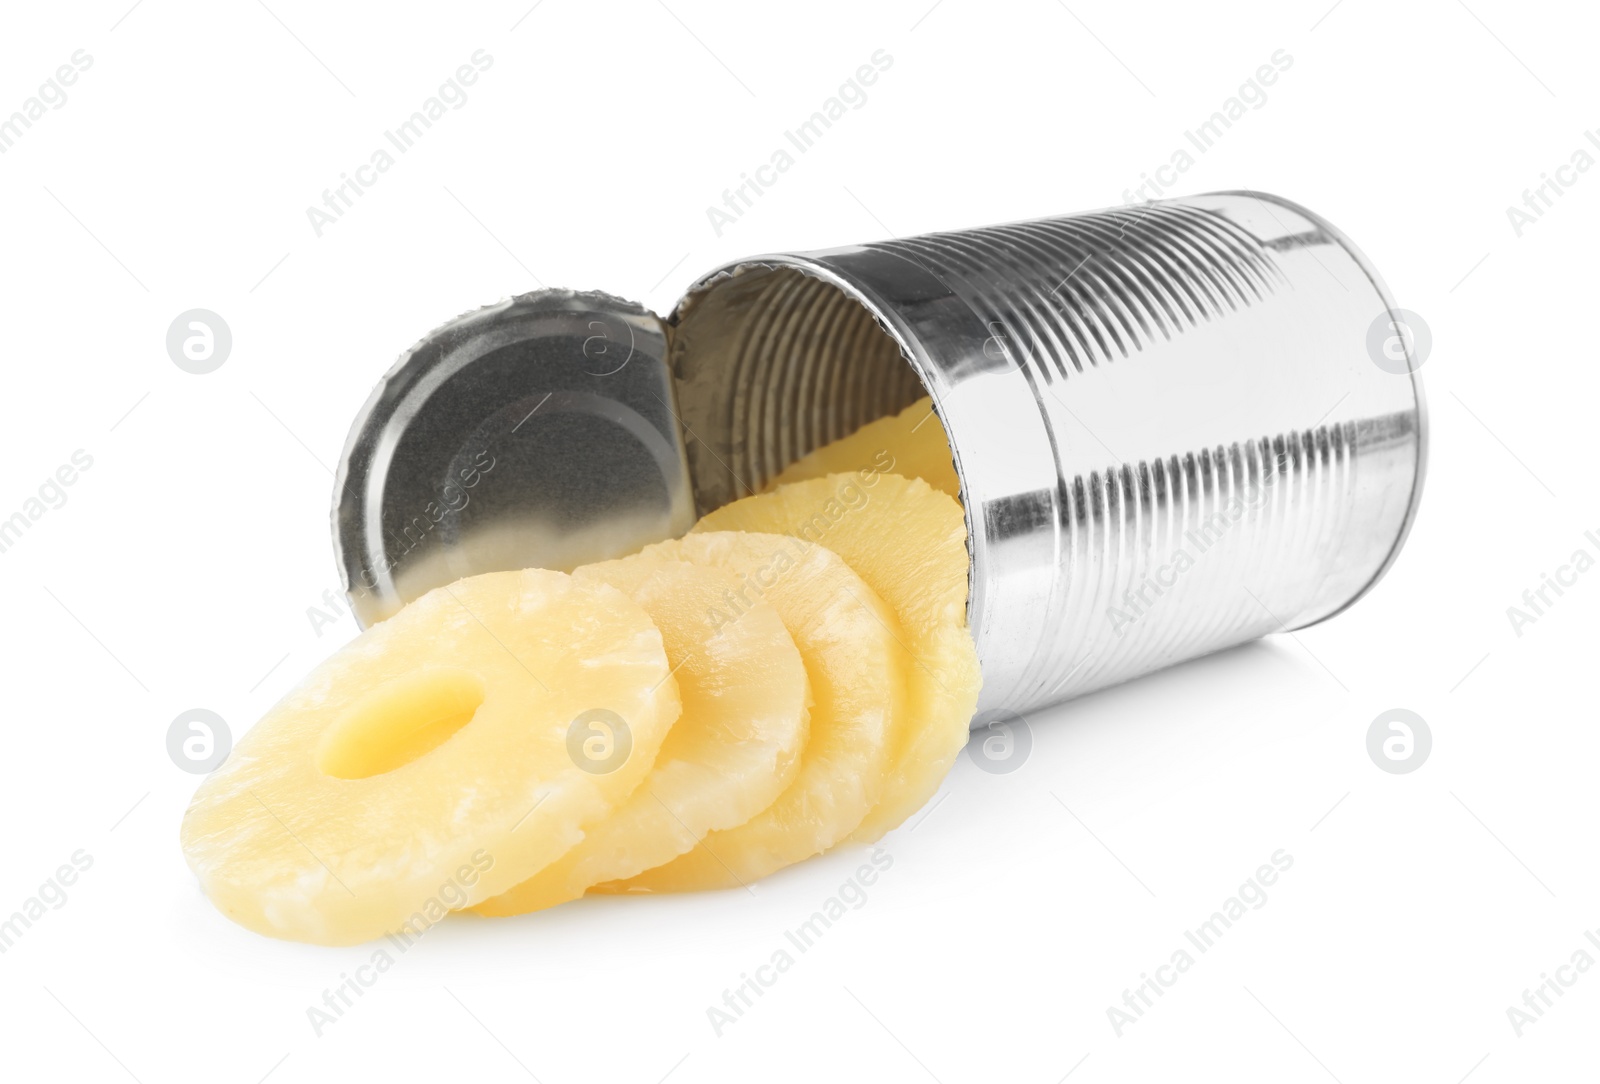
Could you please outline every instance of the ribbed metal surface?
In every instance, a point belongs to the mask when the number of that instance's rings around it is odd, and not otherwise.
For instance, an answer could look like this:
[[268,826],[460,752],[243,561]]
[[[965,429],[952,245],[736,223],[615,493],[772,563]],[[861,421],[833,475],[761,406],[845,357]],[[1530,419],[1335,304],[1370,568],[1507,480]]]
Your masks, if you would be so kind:
[[1318,621],[1353,601],[1386,569],[1410,521],[1423,472],[1424,418],[1415,375],[1386,373],[1366,354],[1367,329],[1393,307],[1369,264],[1327,224],[1284,200],[1250,194],[1221,195],[742,262],[703,278],[674,316],[681,410],[695,432],[688,455],[701,510],[738,496],[808,450],[931,391],[963,485],[972,554],[970,612],[985,674],[984,706],[1026,710],[1272,632]]
[[[844,436],[886,412],[908,405],[923,393],[919,380],[900,358],[899,347],[879,330],[869,314],[852,300],[821,281],[798,274],[771,277],[740,342],[729,388],[731,455],[741,478],[757,486],[811,449]],[[814,409],[797,409],[798,404],[814,404]]]
[[1267,295],[1285,280],[1266,252],[1244,232],[1186,207],[1153,204],[1143,208],[1117,210],[909,239],[878,246],[922,263],[963,296],[976,311],[994,313],[1009,342],[1027,342],[1031,348],[1016,357],[1046,383],[1130,356],[1158,338],[1168,340],[1203,321],[1222,317]]

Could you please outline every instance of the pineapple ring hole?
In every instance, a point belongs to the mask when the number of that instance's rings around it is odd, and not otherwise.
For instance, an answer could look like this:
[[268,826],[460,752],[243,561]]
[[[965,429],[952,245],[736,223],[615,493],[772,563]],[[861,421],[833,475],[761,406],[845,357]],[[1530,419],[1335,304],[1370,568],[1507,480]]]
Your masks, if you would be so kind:
[[483,678],[467,670],[451,668],[427,668],[386,681],[367,691],[341,713],[322,736],[316,755],[316,768],[326,775],[347,780],[363,779],[395,770],[437,748],[468,724],[486,697]]

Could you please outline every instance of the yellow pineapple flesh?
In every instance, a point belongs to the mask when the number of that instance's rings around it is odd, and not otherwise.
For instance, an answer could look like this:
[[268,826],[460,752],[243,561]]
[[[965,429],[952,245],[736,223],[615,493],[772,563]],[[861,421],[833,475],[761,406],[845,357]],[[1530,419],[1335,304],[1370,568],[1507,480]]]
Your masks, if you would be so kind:
[[834,552],[781,535],[738,532],[702,532],[647,548],[643,553],[682,559],[731,571],[739,586],[705,616],[716,625],[745,620],[759,599],[776,609],[800,651],[813,694],[809,735],[795,779],[769,807],[740,826],[710,833],[699,845],[672,861],[624,881],[601,884],[593,890],[606,893],[678,891],[746,885],[777,870],[823,852],[853,832],[879,800],[891,753],[906,722],[906,661],[896,614]]
[[969,560],[963,511],[955,500],[921,480],[867,471],[794,483],[729,504],[705,516],[693,531],[751,531],[793,534],[834,551],[896,612],[913,662],[908,673],[909,721],[897,746],[881,800],[852,835],[855,840],[871,842],[898,825],[930,799],[966,743],[981,681],[975,647],[966,623]]
[[869,471],[921,478],[937,490],[959,500],[960,488],[945,430],[933,409],[931,398],[924,397],[899,413],[875,420],[848,436],[821,446],[788,466],[763,488],[769,492],[784,484],[820,478],[830,474]]
[[[647,773],[680,708],[661,636],[643,609],[613,587],[547,570],[478,575],[430,592],[370,629],[316,668],[243,737],[226,763],[203,782],[185,815],[180,836],[187,860],[215,905],[231,919],[261,934],[325,944],[352,944],[396,931],[425,929],[451,908],[474,905],[523,881],[576,844],[587,829],[622,804]],[[570,751],[573,721],[599,712],[628,750],[612,771],[597,774]]]
[[595,883],[626,878],[666,863],[694,847],[708,832],[738,827],[770,806],[795,777],[807,734],[809,687],[801,656],[776,610],[759,600],[735,620],[714,623],[709,615],[737,591],[739,583],[721,568],[684,563],[654,551],[576,569],[575,578],[610,584],[639,603],[660,629],[682,700],[682,713],[664,743],[649,775],[624,805],[589,830],[582,841],[534,877],[473,909],[481,915],[517,915],[576,899]]

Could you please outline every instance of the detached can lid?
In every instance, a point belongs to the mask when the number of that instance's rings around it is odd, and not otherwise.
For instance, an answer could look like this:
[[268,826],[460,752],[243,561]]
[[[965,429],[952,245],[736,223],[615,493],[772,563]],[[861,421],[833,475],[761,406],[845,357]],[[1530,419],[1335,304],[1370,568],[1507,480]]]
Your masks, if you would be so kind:
[[404,354],[376,387],[356,419],[339,461],[333,511],[334,549],[353,612],[363,627],[384,619],[424,592],[471,574],[528,567],[568,570],[584,563],[626,555],[649,543],[684,534],[695,521],[688,469],[666,357],[668,341],[662,320],[643,306],[601,293],[543,289],[485,307],[440,326]]

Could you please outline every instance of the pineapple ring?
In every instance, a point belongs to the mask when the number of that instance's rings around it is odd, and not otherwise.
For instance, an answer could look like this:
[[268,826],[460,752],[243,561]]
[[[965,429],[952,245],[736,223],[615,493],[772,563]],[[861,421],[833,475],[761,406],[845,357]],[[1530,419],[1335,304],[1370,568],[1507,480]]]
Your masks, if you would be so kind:
[[808,728],[810,691],[801,656],[777,612],[764,602],[716,629],[706,616],[740,586],[729,572],[646,553],[578,568],[574,578],[608,583],[641,604],[661,631],[683,703],[682,714],[663,744],[651,773],[622,807],[589,830],[582,842],[530,879],[474,908],[478,914],[500,916],[526,913],[576,899],[595,883],[626,878],[670,861],[694,847],[709,832],[738,826],[770,806],[796,775]]
[[878,801],[891,750],[905,721],[905,658],[894,613],[837,555],[824,548],[773,534],[711,531],[648,547],[643,553],[725,568],[740,580],[738,588],[708,618],[721,622],[745,620],[755,599],[764,599],[778,611],[800,651],[811,685],[813,700],[809,735],[795,779],[772,805],[741,825],[709,834],[701,844],[670,862],[625,881],[603,883],[592,890],[604,893],[679,891],[743,885],[822,852],[849,835]]
[[863,472],[803,481],[729,504],[705,516],[693,531],[751,530],[794,534],[835,550],[897,613],[913,663],[908,672],[910,724],[903,733],[881,801],[853,834],[851,839],[870,843],[901,823],[934,796],[951,765],[966,745],[981,682],[975,646],[966,624],[968,561],[964,516],[959,503],[919,479]]
[[[680,707],[660,634],[640,606],[610,587],[541,569],[480,575],[431,591],[318,666],[242,739],[227,762],[202,783],[184,818],[181,836],[187,860],[215,905],[231,919],[261,934],[325,944],[353,944],[399,930],[420,933],[454,907],[471,906],[524,880],[581,839],[582,831],[624,801],[649,769]],[[582,759],[572,736],[579,720],[600,709],[624,720],[632,748],[608,774]]]
[[934,413],[931,398],[925,396],[898,414],[872,421],[850,435],[817,448],[790,465],[766,484],[767,493],[781,485],[855,471],[891,472],[908,477],[918,477],[952,498],[960,499],[960,487],[946,433]]

